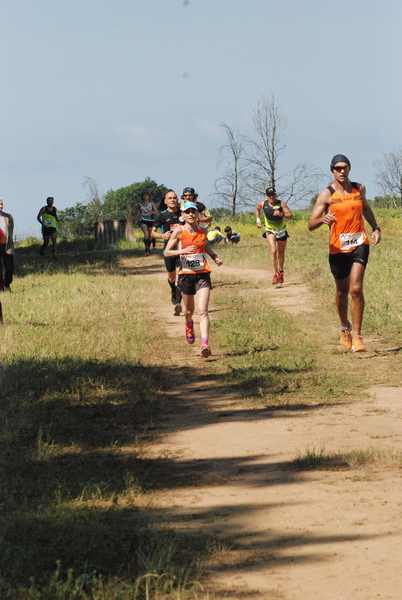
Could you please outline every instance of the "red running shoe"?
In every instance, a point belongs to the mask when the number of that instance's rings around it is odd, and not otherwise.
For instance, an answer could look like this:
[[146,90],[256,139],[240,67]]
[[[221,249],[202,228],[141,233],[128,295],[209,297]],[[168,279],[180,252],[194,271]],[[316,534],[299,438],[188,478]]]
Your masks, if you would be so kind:
[[192,344],[194,344],[195,340],[195,338],[194,325],[192,319],[191,321],[186,321],[185,326],[185,334],[187,343]]

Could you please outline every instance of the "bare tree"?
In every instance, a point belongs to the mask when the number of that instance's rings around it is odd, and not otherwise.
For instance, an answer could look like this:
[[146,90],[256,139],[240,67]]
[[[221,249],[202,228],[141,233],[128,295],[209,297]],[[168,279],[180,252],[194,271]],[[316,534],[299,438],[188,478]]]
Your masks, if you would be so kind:
[[247,159],[248,169],[247,184],[252,194],[263,194],[267,186],[275,189],[279,196],[289,202],[293,200],[293,204],[303,202],[310,198],[316,193],[319,181],[322,177],[322,173],[316,169],[304,163],[298,164],[290,172],[283,172],[280,168],[280,160],[286,148],[284,137],[286,126],[286,119],[280,112],[278,104],[274,96],[268,98],[262,98],[258,103],[253,115],[253,126],[255,137],[247,140]]
[[377,182],[385,196],[390,196],[393,207],[402,206],[402,147],[397,151],[384,154],[382,161],[377,164]]
[[242,177],[243,165],[242,167],[243,153],[243,146],[240,138],[227,123],[222,123],[221,125],[225,132],[227,137],[227,143],[221,149],[221,154],[223,154],[224,166],[224,174],[215,180],[215,191],[216,195],[223,199],[224,205],[230,207],[233,217],[242,201],[241,193]]
[[92,216],[96,219],[101,219],[103,211],[102,206],[102,199],[96,181],[92,178],[88,176],[84,177],[82,185],[87,190],[88,200],[88,206],[90,210]]

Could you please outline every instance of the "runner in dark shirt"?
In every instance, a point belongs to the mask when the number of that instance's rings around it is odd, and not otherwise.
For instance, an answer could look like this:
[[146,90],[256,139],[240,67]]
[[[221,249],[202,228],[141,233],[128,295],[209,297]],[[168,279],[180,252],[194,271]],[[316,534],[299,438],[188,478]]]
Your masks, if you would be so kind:
[[[164,240],[164,247],[165,247],[174,228],[178,226],[180,222],[179,220],[181,215],[177,194],[174,190],[168,190],[165,195],[163,200],[167,208],[156,217],[152,233],[152,237]],[[164,257],[168,277],[168,281],[171,291],[171,301],[174,306],[174,313],[177,317],[182,312],[181,301],[181,293],[177,285],[177,279],[176,270],[178,266],[178,257]]]
[[48,246],[50,241],[52,242],[52,252],[54,257],[55,255],[57,236],[57,232],[59,220],[56,207],[54,205],[54,198],[49,196],[46,200],[46,206],[42,207],[37,215],[37,219],[42,226],[43,243],[39,253],[44,256],[45,250]]

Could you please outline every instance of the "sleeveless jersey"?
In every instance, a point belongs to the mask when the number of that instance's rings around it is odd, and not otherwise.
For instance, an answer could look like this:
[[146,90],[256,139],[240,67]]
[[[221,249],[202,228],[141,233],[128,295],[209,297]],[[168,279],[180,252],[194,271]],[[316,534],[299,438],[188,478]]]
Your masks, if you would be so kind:
[[330,202],[329,209],[336,218],[336,222],[331,224],[330,229],[330,234],[329,247],[330,254],[346,253],[351,252],[361,245],[368,245],[369,243],[364,224],[363,211],[363,200],[361,196],[361,187],[359,183],[351,182],[352,191],[344,194],[335,190],[331,185],[328,188],[332,194]]
[[[265,226],[265,229],[268,231],[277,232],[286,230],[286,223],[284,217],[283,208],[280,201],[276,200],[274,204],[271,205],[266,199],[258,205],[260,209],[262,209]],[[280,216],[274,215],[274,211],[280,211]]]
[[153,221],[154,219],[154,206],[152,202],[147,203],[139,205],[140,215],[141,213],[141,219],[147,221]]
[[4,245],[5,244],[7,243],[8,235],[8,223],[5,217],[4,217],[0,215],[0,244]]
[[184,275],[195,275],[199,273],[209,273],[211,270],[209,266],[207,256],[204,251],[208,242],[206,231],[198,228],[192,232],[189,231],[183,227],[179,235],[180,245],[181,249],[191,246],[196,246],[196,250],[194,254],[182,255],[180,257],[180,267],[179,274]]
[[43,225],[44,227],[49,228],[57,229],[57,220],[55,216],[55,213],[52,209],[52,212],[48,212],[48,208],[46,208],[44,212],[43,212],[41,216]]

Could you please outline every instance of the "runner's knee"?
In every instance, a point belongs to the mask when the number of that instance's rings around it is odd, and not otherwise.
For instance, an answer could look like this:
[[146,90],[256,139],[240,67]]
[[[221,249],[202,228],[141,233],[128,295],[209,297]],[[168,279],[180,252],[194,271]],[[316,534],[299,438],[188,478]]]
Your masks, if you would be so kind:
[[337,288],[336,293],[337,298],[341,300],[347,298],[348,294],[348,290],[344,288],[340,288],[342,289]]
[[200,307],[199,312],[200,319],[203,319],[208,318],[209,315],[208,308],[201,308]]
[[358,298],[362,296],[363,294],[363,288],[361,283],[359,282],[357,283],[352,283],[350,286],[350,294],[352,298]]

